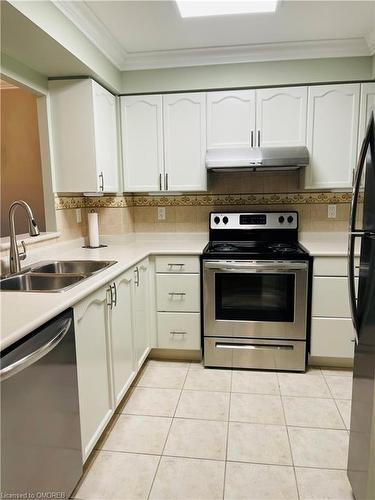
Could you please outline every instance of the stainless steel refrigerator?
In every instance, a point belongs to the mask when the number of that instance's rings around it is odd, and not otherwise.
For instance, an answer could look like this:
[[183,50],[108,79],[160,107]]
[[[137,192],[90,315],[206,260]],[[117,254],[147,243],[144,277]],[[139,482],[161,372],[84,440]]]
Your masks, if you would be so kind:
[[[372,112],[367,129],[366,136],[363,142],[355,174],[349,232],[349,253],[348,262],[349,290],[352,315],[356,341],[355,347],[349,452],[347,472],[356,500],[375,500],[375,494],[375,135],[374,112]],[[355,293],[355,247],[360,242],[359,282],[357,299]]]

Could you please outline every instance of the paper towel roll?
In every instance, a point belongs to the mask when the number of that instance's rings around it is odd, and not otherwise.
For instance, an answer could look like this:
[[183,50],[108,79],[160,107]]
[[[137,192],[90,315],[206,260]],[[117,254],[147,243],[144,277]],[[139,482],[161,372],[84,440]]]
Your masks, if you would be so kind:
[[89,242],[89,246],[92,247],[99,247],[99,235],[98,218],[98,214],[95,212],[89,212],[88,217],[88,224]]

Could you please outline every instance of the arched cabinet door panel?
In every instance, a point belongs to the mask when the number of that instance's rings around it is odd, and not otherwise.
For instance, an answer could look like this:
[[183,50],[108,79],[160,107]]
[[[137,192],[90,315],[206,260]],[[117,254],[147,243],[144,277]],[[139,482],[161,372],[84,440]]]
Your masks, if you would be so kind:
[[361,85],[360,113],[359,127],[358,142],[358,154],[359,154],[363,139],[365,138],[366,130],[370,117],[372,110],[375,115],[375,82],[368,82]]
[[207,148],[254,147],[255,133],[255,90],[241,90],[237,91],[207,92]]
[[306,145],[307,107],[307,87],[288,87],[284,88],[262,89],[256,91],[256,145],[267,147],[302,146]]
[[150,330],[151,326],[150,321],[150,314],[147,313],[151,310],[150,283],[150,269],[148,259],[147,257],[134,268],[133,286],[134,294],[133,307],[134,329],[134,344],[135,366],[136,370],[141,367],[149,352],[151,347]]
[[107,287],[103,287],[89,296],[74,307],[77,365],[82,444],[83,448],[83,460],[87,458],[108,422],[114,410],[110,364],[109,322],[108,299]]
[[310,156],[310,166],[305,169],[305,187],[329,189],[342,188],[350,188],[352,184],[353,169],[355,168],[357,155],[360,84],[341,84],[335,85],[313,86],[309,88],[308,109],[307,145]]
[[115,404],[118,405],[129,387],[135,375],[134,345],[133,332],[133,316],[132,307],[133,299],[132,297],[133,275],[132,271],[126,271],[112,283],[112,294],[115,304],[111,311],[111,335],[113,378]]
[[183,94],[172,94],[163,96],[164,140],[165,168],[165,189],[171,191],[199,191],[207,189],[207,177],[205,165],[206,145],[206,102],[204,93],[187,93]]
[[162,95],[150,95],[148,96],[129,96],[121,97],[121,113],[124,190],[128,192],[157,191],[164,189],[163,140],[162,111]]

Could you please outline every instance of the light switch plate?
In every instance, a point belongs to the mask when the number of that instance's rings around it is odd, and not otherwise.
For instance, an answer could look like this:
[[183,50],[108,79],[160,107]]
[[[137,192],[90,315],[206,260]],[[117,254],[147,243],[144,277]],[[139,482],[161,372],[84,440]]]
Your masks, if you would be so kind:
[[334,204],[329,204],[328,207],[328,218],[335,219],[337,215],[336,210],[336,205]]
[[166,211],[165,207],[158,207],[158,220],[165,220],[166,218]]
[[81,223],[82,221],[82,217],[81,210],[82,209],[78,208],[74,211],[76,212],[76,219],[77,223]]

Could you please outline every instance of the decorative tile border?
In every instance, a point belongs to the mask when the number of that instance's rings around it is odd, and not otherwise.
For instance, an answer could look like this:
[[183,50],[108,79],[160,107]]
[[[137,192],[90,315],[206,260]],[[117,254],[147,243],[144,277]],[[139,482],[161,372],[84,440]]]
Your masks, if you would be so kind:
[[278,194],[274,193],[264,194],[240,194],[236,195],[228,194],[206,194],[200,193],[185,195],[163,195],[159,196],[141,195],[110,196],[96,197],[72,196],[57,196],[55,199],[55,206],[57,210],[81,208],[112,208],[141,207],[170,206],[192,206],[257,205],[293,204],[331,204],[350,203],[352,195],[350,192],[297,192],[293,193],[284,193]]

